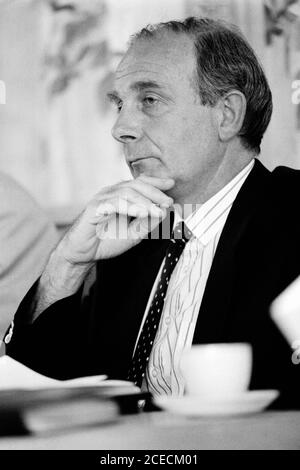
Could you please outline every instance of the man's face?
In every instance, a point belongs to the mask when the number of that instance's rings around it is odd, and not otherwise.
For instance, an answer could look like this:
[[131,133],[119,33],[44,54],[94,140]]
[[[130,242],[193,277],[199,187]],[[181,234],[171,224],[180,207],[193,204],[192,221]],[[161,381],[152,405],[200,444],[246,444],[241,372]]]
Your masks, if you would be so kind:
[[136,177],[142,173],[149,176],[168,177],[175,179],[175,186],[168,194],[176,199],[183,198],[185,202],[198,202],[193,199],[199,190],[199,185],[207,185],[219,164],[221,153],[218,136],[214,108],[202,106],[195,85],[195,58],[192,40],[184,36],[166,35],[158,39],[140,40],[131,47],[116,70],[115,91],[109,96],[117,104],[119,115],[112,131],[114,138],[123,143],[125,157],[133,176]]

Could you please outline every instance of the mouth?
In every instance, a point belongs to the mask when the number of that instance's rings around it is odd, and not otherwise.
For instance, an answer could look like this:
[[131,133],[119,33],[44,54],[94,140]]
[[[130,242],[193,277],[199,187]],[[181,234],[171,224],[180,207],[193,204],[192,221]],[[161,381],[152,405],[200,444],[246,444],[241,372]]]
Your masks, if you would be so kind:
[[137,164],[146,158],[138,158],[129,162],[131,166],[133,166]]
[[129,165],[134,167],[134,166],[139,164],[140,163],[145,160],[153,159],[156,157],[150,156],[148,157],[142,157],[128,160],[128,163]]
[[127,161],[127,165],[128,165],[132,175],[135,178],[143,174],[146,176],[157,177],[167,177],[168,172],[162,163],[159,157],[153,156],[152,155],[146,157],[132,158]]

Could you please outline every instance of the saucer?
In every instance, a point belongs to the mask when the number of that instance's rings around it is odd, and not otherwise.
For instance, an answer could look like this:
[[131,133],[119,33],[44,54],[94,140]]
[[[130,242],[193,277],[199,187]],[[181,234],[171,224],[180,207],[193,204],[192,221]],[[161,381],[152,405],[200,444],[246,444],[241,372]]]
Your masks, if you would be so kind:
[[256,390],[252,391],[248,391],[229,397],[214,398],[197,396],[186,395],[181,397],[171,396],[160,396],[154,397],[155,404],[164,410],[172,413],[191,417],[206,416],[210,416],[243,415],[261,412],[279,396],[279,390]]

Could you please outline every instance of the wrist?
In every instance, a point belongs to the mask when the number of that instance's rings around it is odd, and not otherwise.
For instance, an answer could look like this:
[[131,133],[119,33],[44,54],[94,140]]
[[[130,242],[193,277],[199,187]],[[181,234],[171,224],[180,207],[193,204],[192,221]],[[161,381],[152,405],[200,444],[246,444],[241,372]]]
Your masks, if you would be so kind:
[[71,295],[77,291],[81,285],[94,264],[93,262],[85,263],[74,263],[68,260],[64,255],[63,248],[60,243],[51,254],[45,270],[41,277],[40,283],[43,285],[47,285],[47,290],[49,289],[62,297],[69,295]]

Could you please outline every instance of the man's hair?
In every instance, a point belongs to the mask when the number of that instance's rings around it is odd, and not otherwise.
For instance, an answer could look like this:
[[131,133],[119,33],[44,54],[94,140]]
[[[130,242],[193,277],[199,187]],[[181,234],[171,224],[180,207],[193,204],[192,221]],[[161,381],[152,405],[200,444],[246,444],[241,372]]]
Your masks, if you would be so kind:
[[147,26],[132,37],[130,45],[134,44],[137,40],[154,38],[165,32],[172,32],[176,34],[184,34],[190,37],[194,43],[196,61],[197,85],[202,105],[214,106],[218,100],[231,90],[239,90],[246,97],[247,107],[243,125],[238,135],[239,135],[245,148],[255,152],[256,154],[260,153],[260,146],[263,135],[269,123],[272,112],[272,95],[264,72],[253,50],[237,27],[223,21],[206,18],[189,17],[182,21],[170,21]]

